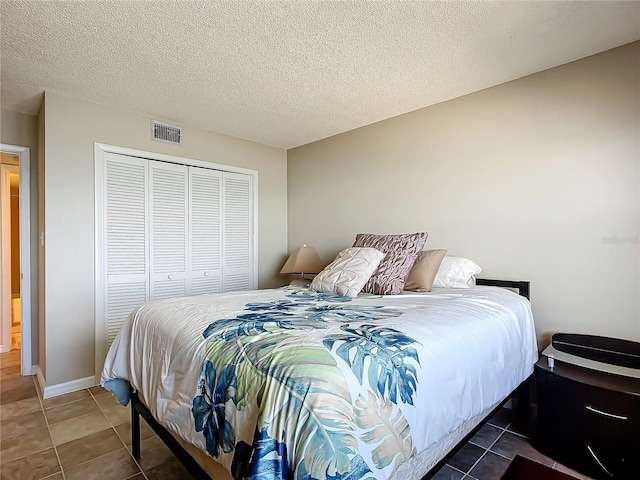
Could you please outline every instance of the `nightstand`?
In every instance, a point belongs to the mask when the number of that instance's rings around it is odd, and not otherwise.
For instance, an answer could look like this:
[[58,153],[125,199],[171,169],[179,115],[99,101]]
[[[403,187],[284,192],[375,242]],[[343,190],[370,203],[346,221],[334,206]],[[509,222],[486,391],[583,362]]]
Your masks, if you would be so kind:
[[586,335],[556,334],[535,367],[538,401],[537,448],[543,453],[576,470],[598,479],[627,479],[636,478],[640,469],[640,343]]

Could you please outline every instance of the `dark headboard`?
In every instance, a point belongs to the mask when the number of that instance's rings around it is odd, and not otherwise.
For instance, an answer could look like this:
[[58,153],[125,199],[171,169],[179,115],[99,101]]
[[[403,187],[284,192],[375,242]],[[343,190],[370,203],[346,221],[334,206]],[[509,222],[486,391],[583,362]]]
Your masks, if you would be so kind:
[[530,281],[518,281],[500,280],[486,279],[476,278],[476,285],[487,286],[494,286],[506,288],[510,288],[517,289],[519,294],[530,300]]

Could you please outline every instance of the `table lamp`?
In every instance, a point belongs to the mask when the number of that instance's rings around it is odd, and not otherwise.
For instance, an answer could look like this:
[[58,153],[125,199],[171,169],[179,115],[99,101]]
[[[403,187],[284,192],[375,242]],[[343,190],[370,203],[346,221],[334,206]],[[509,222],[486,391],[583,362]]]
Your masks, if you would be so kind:
[[324,269],[324,265],[314,248],[303,245],[302,247],[298,247],[293,251],[280,271],[281,274],[299,274],[301,278],[292,280],[291,285],[309,285],[311,280],[305,278],[305,274],[316,274],[320,272]]

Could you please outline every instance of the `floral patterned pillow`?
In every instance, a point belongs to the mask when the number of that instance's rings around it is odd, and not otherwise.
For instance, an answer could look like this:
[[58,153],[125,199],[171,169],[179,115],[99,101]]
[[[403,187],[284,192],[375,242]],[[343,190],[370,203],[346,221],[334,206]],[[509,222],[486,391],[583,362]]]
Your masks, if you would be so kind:
[[427,232],[410,234],[383,235],[369,234],[357,234],[353,247],[372,247],[386,254],[380,265],[364,286],[362,292],[385,295],[400,294],[404,287],[405,283],[418,255],[422,250],[428,236]]

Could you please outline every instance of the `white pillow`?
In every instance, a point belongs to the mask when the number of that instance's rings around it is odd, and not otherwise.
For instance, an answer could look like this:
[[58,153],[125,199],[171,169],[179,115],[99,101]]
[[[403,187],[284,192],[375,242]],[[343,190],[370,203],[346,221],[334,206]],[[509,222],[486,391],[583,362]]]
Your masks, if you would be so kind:
[[386,254],[374,248],[364,247],[350,247],[340,252],[334,261],[330,264],[313,279],[309,288],[314,291],[337,294],[343,296],[353,298],[357,296],[371,276],[377,269]]
[[462,257],[449,256],[445,256],[442,261],[435,278],[432,287],[437,288],[469,288],[475,281],[474,276],[480,273],[483,269],[470,260]]

